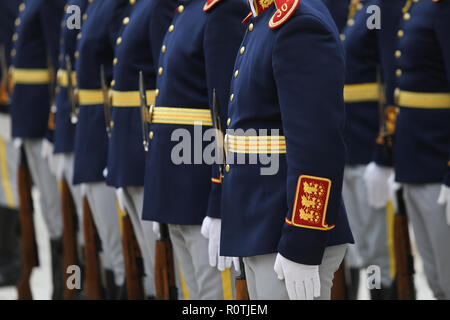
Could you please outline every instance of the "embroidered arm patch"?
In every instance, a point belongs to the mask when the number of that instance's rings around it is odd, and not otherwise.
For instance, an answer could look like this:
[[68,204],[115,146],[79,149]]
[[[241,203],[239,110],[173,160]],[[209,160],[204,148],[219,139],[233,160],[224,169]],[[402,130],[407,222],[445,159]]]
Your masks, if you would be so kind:
[[323,178],[305,175],[300,175],[298,180],[291,221],[286,217],[286,224],[293,226],[321,230],[330,230],[334,228],[334,225],[329,226],[326,222],[326,215],[331,185],[331,180]]

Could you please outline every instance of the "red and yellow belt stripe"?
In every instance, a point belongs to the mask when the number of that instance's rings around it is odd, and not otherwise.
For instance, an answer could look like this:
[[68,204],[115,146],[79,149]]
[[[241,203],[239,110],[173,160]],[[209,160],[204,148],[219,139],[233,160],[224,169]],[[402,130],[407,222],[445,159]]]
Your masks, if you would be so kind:
[[151,123],[169,124],[192,125],[212,126],[212,122],[211,113],[209,109],[184,108],[170,107],[155,107],[153,112],[152,117]]
[[[112,90],[112,107],[141,107],[140,98],[140,91],[120,91]],[[146,93],[147,101],[147,105],[154,105],[156,96],[156,90],[147,90]]]
[[450,109],[450,93],[435,93],[417,92],[405,91],[397,89],[395,92],[395,97],[397,105],[401,107],[411,108],[434,109]]
[[363,102],[374,101],[378,101],[380,97],[380,92],[378,83],[362,83],[360,84],[349,84],[344,86],[344,101],[347,103]]
[[282,154],[286,153],[286,144],[284,136],[238,136],[226,134],[225,139],[226,148],[227,152],[239,153],[254,154],[258,154],[277,153]]

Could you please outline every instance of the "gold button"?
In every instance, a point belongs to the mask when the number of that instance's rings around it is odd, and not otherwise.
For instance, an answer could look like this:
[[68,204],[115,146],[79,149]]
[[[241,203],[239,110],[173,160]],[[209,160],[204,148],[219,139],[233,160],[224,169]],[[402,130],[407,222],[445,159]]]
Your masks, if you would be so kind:
[[245,51],[245,46],[243,46],[242,48],[241,46],[240,53],[242,55],[243,55]]
[[182,5],[181,4],[178,8],[178,12],[181,13],[184,11],[184,6]]
[[17,41],[18,37],[18,34],[16,33],[14,33],[12,37],[12,41],[14,42]]
[[110,124],[111,130],[114,126],[114,122],[112,121],[110,121]]
[[170,25],[169,29],[167,30],[170,32],[172,32],[174,29],[174,25]]
[[82,33],[80,33],[82,32],[78,33],[77,38],[77,40],[80,40],[82,37]]
[[230,99],[231,103],[234,99],[234,94],[231,94]]
[[118,37],[116,41],[116,45],[120,45],[122,41],[122,38],[120,37]]
[[92,0],[87,1],[90,3],[91,3],[94,1]]
[[401,69],[397,69],[396,71],[396,75],[397,77],[401,77],[402,75],[402,70]]
[[19,11],[21,12],[25,10],[26,6],[25,3],[21,3],[19,7]]
[[411,16],[410,13],[406,12],[408,13],[405,13],[403,17],[405,21],[406,20],[409,20]]
[[158,70],[158,74],[161,75],[163,74],[163,67],[160,67]]
[[156,98],[159,94],[159,89],[156,89],[155,92],[155,96]]
[[229,126],[231,122],[231,118],[228,118],[227,121],[227,126]]
[[11,56],[14,57],[16,56],[16,49],[12,49],[11,52]]
[[248,30],[251,32],[253,31],[254,27],[253,23],[252,22],[249,26]]
[[400,50],[396,50],[395,52],[395,56],[397,59],[401,57],[401,53],[402,54]]
[[85,21],[86,21],[88,16],[86,13],[84,15],[83,13],[82,20]]
[[75,59],[78,59],[79,55],[79,52],[77,51],[75,51],[74,55]]
[[161,49],[162,53],[165,53],[166,51],[166,47],[164,44]]
[[345,34],[340,34],[340,37],[341,41],[345,41],[346,38]]
[[136,2],[136,0],[129,0],[130,5],[134,5]]
[[239,70],[236,70],[234,74],[234,77],[237,78],[239,73]]
[[149,136],[150,139],[153,139],[154,135],[154,132],[152,131],[150,131]]
[[21,21],[20,18],[17,18],[15,21],[15,25],[16,27],[20,25]]
[[358,9],[356,10],[361,10],[363,8],[363,4],[359,2],[360,3],[358,3],[356,8]]
[[110,84],[111,87],[114,87],[115,83],[115,80],[112,80]]
[[67,11],[68,7],[68,5],[67,3],[64,7],[64,11]]
[[354,19],[350,19],[347,21],[347,25],[349,26],[353,26],[355,22]]
[[225,171],[228,173],[230,170],[230,166],[227,164],[225,168]]
[[130,18],[129,17],[125,17],[123,20],[123,25],[127,25],[130,21]]
[[113,65],[116,65],[118,62],[118,58],[114,58],[113,61]]
[[402,30],[398,30],[397,35],[398,38],[402,38],[404,35],[404,31]]

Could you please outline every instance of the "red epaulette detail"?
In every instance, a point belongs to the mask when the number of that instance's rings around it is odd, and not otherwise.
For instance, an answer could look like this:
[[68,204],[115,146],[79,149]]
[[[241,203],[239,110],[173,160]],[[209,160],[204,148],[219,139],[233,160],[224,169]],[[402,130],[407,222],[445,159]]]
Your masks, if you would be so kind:
[[331,180],[314,176],[300,175],[297,186],[291,221],[287,217],[285,220],[287,224],[293,226],[326,231],[334,228],[334,225],[329,226],[326,222],[326,215],[327,209],[331,186]]
[[251,11],[242,22],[242,24],[246,24],[249,23],[250,19],[252,18],[253,14]]
[[298,6],[300,2],[300,0],[275,0],[275,3],[277,10],[270,20],[269,23],[269,28],[274,29],[280,26],[286,22],[292,15]]
[[221,1],[222,0],[207,0],[207,1],[204,6],[203,9],[204,13],[205,12],[209,10],[215,5]]

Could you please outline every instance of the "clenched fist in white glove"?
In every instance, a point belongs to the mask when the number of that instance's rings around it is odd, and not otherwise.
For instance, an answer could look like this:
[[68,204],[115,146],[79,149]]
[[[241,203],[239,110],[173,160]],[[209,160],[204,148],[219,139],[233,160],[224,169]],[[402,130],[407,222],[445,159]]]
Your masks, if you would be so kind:
[[153,224],[152,229],[155,234],[158,240],[159,239],[161,238],[160,228],[160,224],[157,222],[153,222]]
[[285,280],[285,283],[290,300],[312,300],[315,298],[320,296],[321,286],[320,288],[319,265],[306,265],[294,262],[285,258],[280,254],[278,253],[275,261],[274,270],[277,274],[279,280]]
[[373,162],[372,162],[367,165],[364,174],[364,181],[366,186],[369,205],[376,209],[380,209],[385,207],[390,197],[390,185],[389,180],[393,173],[393,169],[389,167],[384,167],[380,166]]
[[127,210],[126,209],[126,202],[125,198],[124,189],[123,188],[119,188],[117,189],[116,190],[116,194],[120,210],[123,211]]
[[446,186],[447,185],[442,185],[440,193],[438,200],[438,203],[446,206],[445,213],[446,211],[446,214],[447,224],[450,225],[450,187]]
[[221,219],[208,217],[205,217],[203,221],[201,229],[201,233],[205,238],[209,239],[208,248],[209,262],[212,267],[216,267],[217,265],[219,271],[223,271],[227,268],[230,268],[232,263],[234,264],[236,271],[239,271],[239,262],[238,258],[220,256],[220,246],[221,224]]
[[46,139],[42,139],[41,152],[41,157],[46,160],[47,160],[49,167],[49,168],[53,175],[57,175],[58,162],[57,159],[53,153],[54,149],[54,147],[53,143]]

